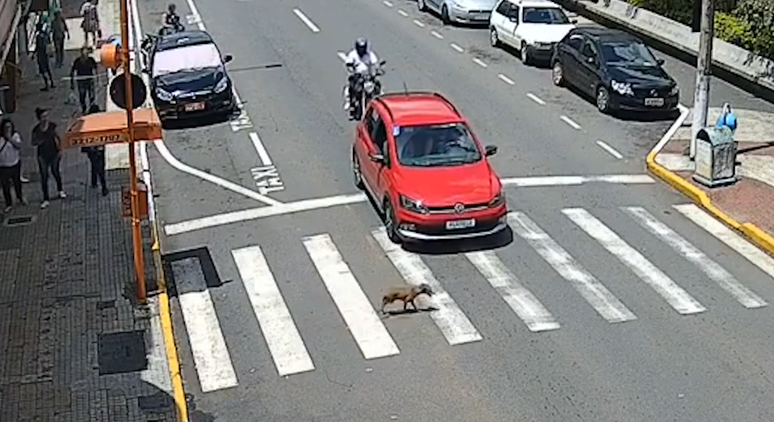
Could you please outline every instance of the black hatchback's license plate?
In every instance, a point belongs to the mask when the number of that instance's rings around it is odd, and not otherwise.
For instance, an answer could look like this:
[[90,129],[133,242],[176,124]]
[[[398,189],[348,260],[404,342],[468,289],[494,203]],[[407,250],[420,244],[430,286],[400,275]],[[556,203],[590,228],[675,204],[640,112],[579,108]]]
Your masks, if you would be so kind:
[[662,98],[648,98],[644,100],[644,102],[645,106],[660,107],[664,106],[664,99]]

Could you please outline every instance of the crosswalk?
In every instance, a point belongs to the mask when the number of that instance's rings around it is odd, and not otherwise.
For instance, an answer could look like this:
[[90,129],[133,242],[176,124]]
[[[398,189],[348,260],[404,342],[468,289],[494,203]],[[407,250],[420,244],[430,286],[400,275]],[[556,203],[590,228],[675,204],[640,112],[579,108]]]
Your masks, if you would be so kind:
[[[232,250],[231,255],[256,321],[255,331],[261,333],[278,375],[284,377],[316,370],[315,364],[261,246],[253,245]],[[378,298],[368,298],[348,263],[329,233],[303,237],[300,241],[363,359],[394,358],[402,352],[379,313]],[[193,274],[184,261],[171,263],[192,355],[202,392],[209,392],[237,386],[239,382],[212,298],[203,276]],[[638,319],[634,312],[599,279],[561,245],[562,238],[550,235],[551,228],[541,227],[523,211],[511,211],[507,220],[516,240],[530,248],[607,323],[627,323]],[[579,230],[572,236],[582,236],[600,246],[609,255],[597,259],[617,261],[679,315],[701,314],[710,311],[682,286],[635,247],[637,239],[625,239],[599,218],[584,208],[565,208],[560,213]],[[429,284],[433,290],[431,320],[450,347],[484,341],[484,337],[465,312],[465,298],[452,296],[444,287],[443,278],[436,276],[422,257],[391,242],[383,228],[376,228],[368,234],[404,281],[409,285]],[[696,269],[742,307],[749,309],[766,307],[768,302],[744,285],[730,272],[667,224],[642,207],[619,207],[620,214]],[[506,266],[496,250],[460,253],[447,258],[467,260],[531,333],[561,330],[561,322],[520,279],[520,268]],[[774,260],[694,205],[675,205],[676,215],[717,239],[774,279]],[[251,321],[242,321],[249,331]]]

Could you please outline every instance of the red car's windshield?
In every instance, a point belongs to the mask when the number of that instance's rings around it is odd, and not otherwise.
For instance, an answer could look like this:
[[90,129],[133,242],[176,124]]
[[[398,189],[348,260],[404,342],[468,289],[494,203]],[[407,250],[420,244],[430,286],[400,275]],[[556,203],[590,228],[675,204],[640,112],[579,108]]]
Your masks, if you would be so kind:
[[398,160],[401,165],[415,167],[451,166],[474,163],[482,160],[482,155],[468,128],[462,122],[453,124],[394,127],[393,134],[396,141]]

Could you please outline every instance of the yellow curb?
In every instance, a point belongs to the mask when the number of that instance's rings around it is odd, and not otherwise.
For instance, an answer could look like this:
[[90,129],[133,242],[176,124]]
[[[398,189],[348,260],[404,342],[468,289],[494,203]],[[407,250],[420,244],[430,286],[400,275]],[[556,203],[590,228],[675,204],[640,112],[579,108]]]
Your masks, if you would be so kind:
[[656,176],[687,196],[695,203],[726,225],[739,232],[753,243],[774,257],[774,237],[759,228],[751,223],[741,223],[731,217],[711,203],[710,197],[706,193],[675,173],[670,171],[666,168],[655,161],[657,151],[651,151],[646,158],[646,163],[648,170]]
[[168,293],[161,254],[161,247],[157,224],[154,220],[152,224],[154,242],[152,247],[154,262],[156,269],[159,292],[158,296],[161,327],[164,339],[173,392],[173,397],[176,409],[177,422],[189,422],[187,404],[175,339],[174,337],[170,306]]

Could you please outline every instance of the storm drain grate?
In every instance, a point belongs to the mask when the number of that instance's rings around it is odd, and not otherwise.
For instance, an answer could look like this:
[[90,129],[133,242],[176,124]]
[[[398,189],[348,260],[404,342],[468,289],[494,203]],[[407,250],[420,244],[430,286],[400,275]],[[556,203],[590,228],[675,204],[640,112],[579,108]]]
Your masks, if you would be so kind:
[[7,227],[17,227],[32,224],[35,220],[35,216],[17,216],[15,217],[9,217],[5,219],[4,224]]
[[98,356],[99,374],[101,375],[125,373],[139,371],[146,369],[148,365],[145,349],[145,335],[144,331],[139,330],[137,331],[131,331],[99,335],[98,340]]

